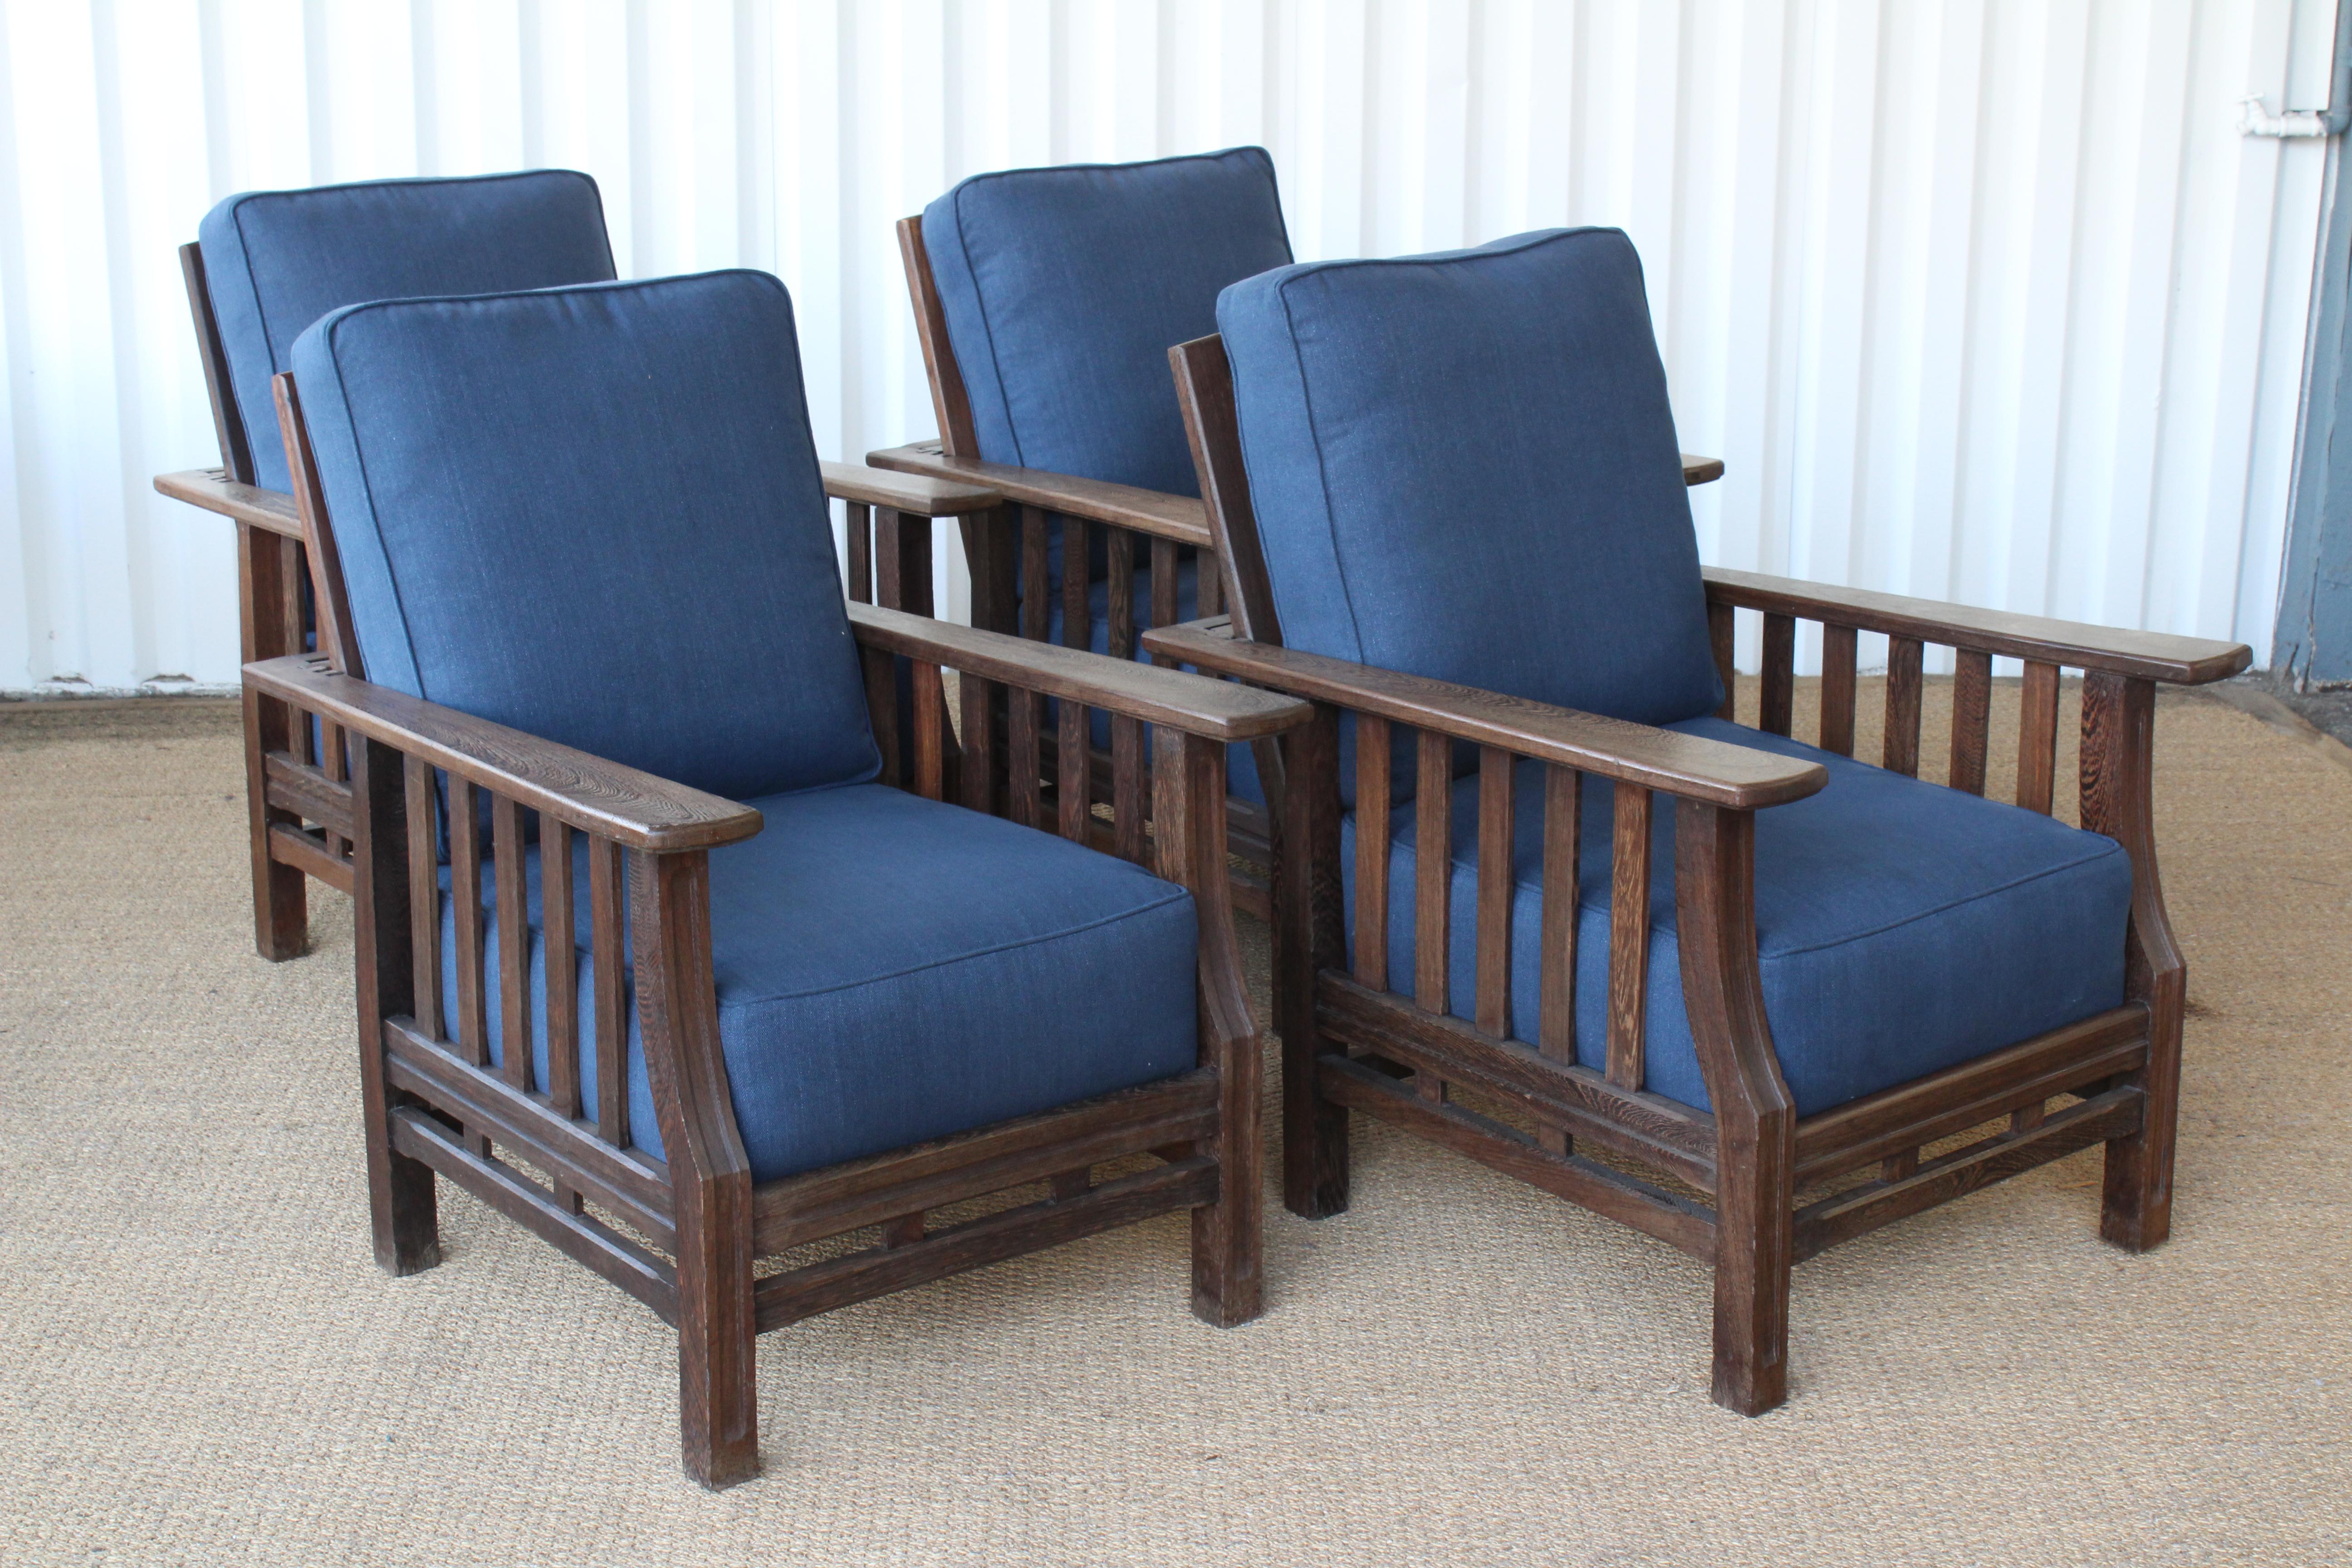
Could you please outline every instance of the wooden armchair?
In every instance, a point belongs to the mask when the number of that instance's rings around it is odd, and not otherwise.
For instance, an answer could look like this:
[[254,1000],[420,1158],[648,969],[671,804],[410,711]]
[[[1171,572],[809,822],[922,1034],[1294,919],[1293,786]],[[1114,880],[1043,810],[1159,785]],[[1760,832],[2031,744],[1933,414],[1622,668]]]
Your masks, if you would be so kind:
[[[220,467],[157,476],[157,490],[236,523],[241,658],[248,661],[301,653],[314,644],[313,584],[269,386],[302,328],[332,308],[375,298],[467,294],[609,279],[614,271],[596,184],[583,173],[551,170],[482,177],[404,180],[229,196],[206,216],[200,238],[179,252],[220,449]],[[352,875],[348,764],[330,725],[274,696],[247,690],[244,719],[257,950],[274,962],[307,950],[307,878],[349,892]],[[993,508],[998,498],[980,488],[827,463],[827,493],[846,502],[852,540],[863,542],[869,530],[897,539],[902,516],[949,516]],[[929,607],[928,566],[906,593],[910,607]],[[882,603],[898,602],[898,578],[885,571]]]
[[[756,1334],[838,1307],[1168,1211],[1192,1212],[1192,1310],[1223,1326],[1259,1311],[1258,1044],[1243,992],[1224,880],[1224,752],[1306,719],[1300,701],[844,600],[800,387],[789,302],[772,277],[739,272],[467,300],[389,301],[333,312],[303,336],[277,387],[320,597],[321,651],[249,664],[247,692],[318,715],[348,739],[362,1097],[376,1259],[396,1276],[436,1264],[435,1176],[450,1180],[645,1302],[678,1331],[684,1463],[710,1488],[757,1473]],[[986,724],[963,730],[961,805],[947,803],[940,669],[957,670],[968,715],[1005,692],[1015,715],[1049,700],[1160,730],[1152,841],[1098,854],[1038,769],[1034,726],[1001,768]],[[864,1230],[866,1242],[755,1275],[754,1260]],[[919,708],[900,746],[899,692]],[[560,582],[560,601],[517,590]]]
[[[1634,256],[1621,233],[1586,230],[1529,236],[1450,256],[1291,268],[1227,291],[1216,336],[1171,351],[1219,548],[1238,587],[1230,616],[1149,634],[1160,656],[1316,702],[1316,721],[1286,736],[1274,1021],[1285,1043],[1285,1200],[1308,1218],[1348,1206],[1348,1112],[1374,1116],[1658,1237],[1715,1267],[1714,1398],[1748,1415],[1785,1399],[1789,1268],[1823,1248],[2096,1142],[2107,1146],[2102,1235],[2138,1251],[2168,1234],[2185,978],[2158,884],[2149,799],[2154,683],[2213,681],[2247,666],[2244,646],[2088,626],[1701,568],[1672,466],[1673,429]],[[2026,660],[2018,808],[1982,799],[1994,655]],[[1950,788],[1918,782],[1923,642],[1958,648]],[[2081,832],[2050,819],[2061,665],[2084,669]],[[1856,633],[1892,639],[1883,767],[1853,762]],[[1828,649],[1820,747],[1790,741],[1794,619],[1823,621]],[[1761,731],[1729,723],[1733,615],[1765,613]],[[1479,474],[1482,525],[1473,544],[1443,524]],[[1411,376],[1364,346],[1415,343]]]

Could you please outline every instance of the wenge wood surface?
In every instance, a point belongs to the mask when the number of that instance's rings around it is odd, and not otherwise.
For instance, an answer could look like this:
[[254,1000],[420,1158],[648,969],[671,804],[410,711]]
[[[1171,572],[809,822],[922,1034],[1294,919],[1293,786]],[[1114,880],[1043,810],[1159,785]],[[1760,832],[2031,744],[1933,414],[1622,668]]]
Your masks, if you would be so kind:
[[542,739],[384,688],[320,668],[311,657],[287,656],[246,666],[246,677],[253,686],[488,787],[530,808],[553,813],[572,826],[644,851],[667,852],[730,843],[754,835],[761,824],[758,811]]
[[1739,808],[1766,806],[1813,794],[1828,781],[1821,765],[1748,748],[1286,648],[1237,641],[1223,622],[1193,622],[1145,633],[1144,646],[1213,674],[1237,676],[1263,686],[1420,728],[1682,796]]

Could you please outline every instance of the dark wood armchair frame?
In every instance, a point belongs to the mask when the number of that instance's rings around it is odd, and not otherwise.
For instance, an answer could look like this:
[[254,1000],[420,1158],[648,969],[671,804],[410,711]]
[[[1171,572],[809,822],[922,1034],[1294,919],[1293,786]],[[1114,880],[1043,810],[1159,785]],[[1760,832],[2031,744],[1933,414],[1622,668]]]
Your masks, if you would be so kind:
[[[1171,351],[1219,549],[1236,586],[1229,616],[1150,633],[1149,646],[1166,658],[1314,701],[1314,722],[1285,735],[1284,837],[1276,888],[1275,1025],[1284,1042],[1284,1190],[1290,1209],[1313,1219],[1348,1206],[1348,1111],[1374,1116],[1672,1244],[1715,1268],[1713,1396],[1749,1415],[1783,1402],[1790,1265],[1833,1245],[2094,1143],[2107,1145],[2101,1234],[2128,1251],[2155,1247],[2168,1234],[2186,972],[2164,910],[2150,816],[2154,686],[2219,680],[2248,665],[2244,646],[2102,628],[1714,569],[1706,574],[1714,655],[1729,693],[1735,613],[1764,613],[1760,729],[1790,733],[1797,618],[1826,626],[1821,746],[1851,756],[1854,741],[1856,634],[1874,630],[1892,639],[1883,767],[1917,774],[1924,642],[1958,648],[1951,787],[1983,793],[1994,655],[2025,660],[2018,804],[2051,811],[2062,665],[2083,668],[2080,816],[2084,826],[2118,839],[2133,864],[2126,1003],[2113,1010],[1821,1113],[1796,1116],[1764,1015],[1754,918],[1754,813],[1822,787],[1819,764],[1287,649],[1272,604],[1240,452],[1229,363],[1213,336]],[[1679,966],[1711,1115],[1643,1089],[1651,823],[1659,795],[1673,802]],[[1360,941],[1349,966],[1343,921],[1338,738],[1343,711],[1359,725],[1355,900],[1357,932],[1389,929],[1390,727],[1418,731],[1414,916],[1416,973],[1390,976],[1384,942]],[[1575,997],[1575,888],[1580,773],[1615,784],[1605,1071],[1577,1065]],[[1513,762],[1545,763],[1539,1040],[1515,1038],[1511,1015]],[[1475,1023],[1449,1016],[1449,815],[1454,743],[1479,748]],[[1533,1133],[1449,1099],[1451,1084],[1521,1112]],[[1999,1131],[1929,1158],[1922,1149],[2005,1117]]]
[[[754,1336],[811,1315],[1175,1209],[1192,1211],[1191,1307],[1212,1324],[1238,1325],[1260,1311],[1259,1040],[1246,1003],[1225,882],[1225,745],[1269,736],[1308,717],[1307,704],[1232,684],[1037,644],[876,605],[849,606],[887,783],[943,799],[950,770],[941,669],[957,669],[967,715],[1004,691],[1015,717],[1046,699],[1108,710],[1120,728],[1157,725],[1167,748],[1152,775],[1154,838],[1120,850],[1193,891],[1199,920],[1199,1065],[1181,1077],[868,1158],[755,1185],[750,1175],[720,1054],[711,958],[708,853],[761,831],[756,810],[367,682],[351,642],[340,564],[290,374],[275,381],[311,564],[320,576],[320,653],[264,658],[245,667],[247,700],[316,715],[351,742],[347,837],[356,911],[357,1008],[373,1244],[383,1268],[411,1275],[439,1261],[434,1177],[448,1179],[644,1302],[679,1332],[684,1468],[713,1489],[758,1472]],[[547,985],[548,1083],[530,1087],[530,1051],[509,1045],[499,1068],[488,1058],[485,965],[497,964],[502,1039],[532,1037],[524,848],[534,816],[541,854],[546,952],[575,952],[572,836],[587,839],[597,1114],[584,1119],[576,986]],[[1060,807],[1061,786],[1040,773],[1035,725],[1013,727],[1011,767],[995,766],[989,726],[966,724],[961,805],[1085,840],[1092,822]],[[446,779],[449,820],[474,821],[488,799],[498,951],[486,952],[479,837],[451,834],[457,1015],[443,1016],[436,779]],[[625,912],[633,942],[634,998],[667,1163],[630,1146],[622,985]],[[755,1279],[753,1259],[873,1226],[880,1238],[864,1247]],[[1041,1182],[1041,1197],[932,1230],[926,1212]],[[898,660],[915,665],[913,756],[900,754]],[[1095,1179],[1094,1167],[1138,1156],[1158,1163]],[[1122,816],[1143,817],[1131,776],[1122,781]]]
[[[1201,618],[1215,617],[1233,596],[1232,576],[1202,500],[982,459],[965,382],[950,341],[918,216],[899,220],[898,235],[940,432],[938,439],[868,453],[871,467],[986,488],[1003,498],[999,513],[966,515],[961,531],[972,584],[973,624],[1043,642],[1049,634],[1048,518],[1056,514],[1089,536],[1100,530],[1108,557],[1108,652],[1132,659],[1144,632],[1178,621],[1178,547],[1192,546],[1198,555],[1197,611]],[[1271,868],[1275,832],[1269,810],[1238,797],[1228,805],[1235,850],[1241,858]],[[1090,585],[1082,574],[1066,574],[1062,584],[1065,643],[1084,648],[1091,636]],[[1234,879],[1236,902],[1264,919],[1272,915],[1265,879],[1236,868]],[[1269,803],[1281,799],[1279,750],[1268,742],[1253,752]],[[1092,756],[1096,799],[1109,801],[1120,763],[1114,752]],[[1685,455],[1685,480],[1694,486],[1721,477],[1720,460]],[[1148,590],[1139,604],[1134,584],[1137,561],[1149,561]],[[1066,559],[1076,559],[1081,540],[1065,543]],[[1087,736],[1066,731],[1070,744],[1084,745]]]
[[[247,685],[243,695],[256,946],[271,962],[299,957],[307,949],[307,878],[350,893],[353,881],[352,795],[345,756],[331,726],[320,715]],[[236,526],[241,659],[247,663],[304,652],[304,588],[312,576],[295,499],[256,485],[250,438],[234,395],[226,355],[211,306],[199,246],[190,243],[179,254],[221,454],[220,468],[160,475],[152,482],[159,492],[233,520]],[[931,518],[990,511],[1000,503],[994,492],[967,484],[889,473],[855,465],[824,463],[827,495],[846,502],[854,577],[866,585],[860,598],[929,613],[932,597],[928,552]]]

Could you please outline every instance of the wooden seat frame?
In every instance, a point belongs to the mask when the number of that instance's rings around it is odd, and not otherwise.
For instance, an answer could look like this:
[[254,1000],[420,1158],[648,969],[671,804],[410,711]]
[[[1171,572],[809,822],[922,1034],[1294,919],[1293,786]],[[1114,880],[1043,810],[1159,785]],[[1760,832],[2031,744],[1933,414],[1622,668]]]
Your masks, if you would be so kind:
[[[1123,731],[1156,725],[1167,748],[1152,778],[1154,837],[1129,857],[1192,890],[1198,919],[1198,1066],[1177,1078],[828,1168],[754,1184],[738,1129],[720,1050],[711,953],[709,852],[761,830],[757,810],[367,682],[349,636],[349,601],[292,375],[274,381],[319,606],[320,652],[268,657],[245,667],[247,699],[317,715],[350,741],[349,858],[356,909],[357,1009],[372,1222],[376,1261],[396,1276],[438,1263],[435,1176],[469,1192],[647,1305],[678,1331],[684,1468],[712,1489],[758,1473],[755,1334],[829,1310],[1170,1211],[1192,1211],[1192,1310],[1223,1327],[1260,1311],[1260,1042],[1245,999],[1225,879],[1225,747],[1273,735],[1308,718],[1307,704],[1232,684],[1038,644],[880,606],[849,606],[886,782],[941,800],[950,773],[941,669],[957,669],[965,714],[960,805],[1086,841],[1092,821],[1040,767],[1035,723],[1014,727],[1009,766],[997,766],[990,727],[971,721],[1002,691],[1016,717],[1051,697],[1069,710],[1101,706]],[[502,1040],[532,1037],[525,848],[534,816],[541,854],[546,952],[575,953],[572,836],[587,838],[597,1114],[583,1118],[582,1026],[573,984],[547,985],[548,1079],[534,1088],[527,1049],[489,1061],[485,966],[497,964]],[[487,796],[498,951],[487,952],[480,890],[487,863],[477,834],[451,834],[457,1016],[443,1014],[436,775],[446,777],[450,820],[476,821]],[[628,1122],[623,969],[628,967],[666,1162],[633,1146]],[[866,1227],[880,1227],[871,1245],[756,1278],[754,1259]],[[1044,1192],[1014,1205],[929,1227],[926,1212],[1040,1183]],[[900,660],[915,666],[912,757],[900,754]],[[1144,818],[1131,777],[1118,802],[1124,817]]]
[[[273,963],[299,956],[308,946],[307,879],[314,879],[347,893],[352,887],[351,789],[344,750],[324,717],[248,686],[244,689],[244,729],[256,945]],[[250,437],[236,401],[227,358],[212,308],[199,245],[190,242],[178,250],[221,455],[220,468],[162,474],[152,481],[159,492],[232,520],[236,527],[241,662],[302,654],[306,637],[304,588],[310,575],[295,498],[256,485]],[[928,553],[930,518],[993,510],[1001,499],[982,487],[881,471],[857,465],[822,463],[826,494],[845,503],[853,563],[879,560],[878,574],[868,565],[865,599],[929,614],[932,598]],[[902,551],[898,542],[919,538],[920,552]]]
[[[2082,668],[2080,821],[2122,844],[2133,866],[2125,1005],[2027,1041],[1992,1041],[1970,1062],[1801,1119],[1793,1110],[1763,1007],[1754,910],[1754,813],[1822,787],[1820,764],[1285,648],[1272,598],[1239,445],[1229,362],[1214,336],[1170,351],[1217,548],[1234,586],[1229,615],[1149,634],[1155,654],[1316,703],[1314,721],[1284,736],[1283,845],[1276,884],[1275,1026],[1284,1043],[1284,1190],[1292,1211],[1317,1219],[1349,1205],[1348,1112],[1371,1115],[1664,1240],[1715,1268],[1713,1397],[1749,1415],[1784,1401],[1790,1268],[1828,1247],[2097,1142],[2106,1146],[2101,1234],[2131,1252],[2157,1247],[2168,1234],[2185,979],[2159,885],[2150,805],[2155,684],[2212,682],[2247,668],[2244,645],[2109,629],[1717,569],[1704,573],[1714,654],[1731,709],[1734,615],[1764,614],[1760,729],[1790,732],[1796,619],[1824,623],[1821,747],[1848,756],[1853,750],[1858,632],[1890,638],[1884,768],[1917,775],[1924,643],[1958,648],[1950,787],[1983,794],[1995,655],[2024,660],[2018,805],[2052,811],[2062,665]],[[1645,1090],[1643,1057],[1652,816],[1659,795],[1673,802],[1678,957],[1690,1024],[1712,1115]],[[1359,725],[1356,777],[1355,931],[1389,929],[1390,726],[1418,731],[1415,883],[1416,973],[1390,976],[1384,942],[1359,942],[1349,964],[1344,925],[1338,742],[1342,712]],[[1589,773],[1615,785],[1605,1071],[1579,1066],[1575,998],[1579,780]],[[1545,763],[1539,1039],[1517,1037],[1511,1016],[1513,763]],[[1478,748],[1475,1022],[1449,1016],[1450,810],[1454,745]],[[1531,1131],[1452,1099],[1452,1087],[1517,1111]],[[1947,1152],[1922,1150],[2005,1118],[1999,1129]]]
[[[918,216],[897,225],[901,253],[940,433],[935,440],[870,452],[866,460],[874,468],[987,488],[1003,498],[998,513],[965,515],[961,533],[972,585],[972,624],[1040,641],[1049,637],[1052,587],[1048,578],[1048,520],[1058,515],[1069,529],[1102,533],[1108,560],[1108,652],[1132,659],[1145,632],[1177,622],[1179,547],[1197,552],[1197,615],[1214,618],[1231,597],[1231,576],[1202,501],[1197,498],[982,460],[967,386],[950,336]],[[1243,858],[1271,868],[1275,831],[1269,809],[1238,796],[1228,805],[1234,848]],[[1090,584],[1081,575],[1066,574],[1062,584],[1065,643],[1083,649],[1091,641]],[[1272,914],[1265,877],[1235,868],[1236,905],[1268,920]],[[1253,750],[1269,804],[1282,798],[1279,750],[1268,742]],[[1097,752],[1092,758],[1096,798],[1107,802],[1115,791],[1119,758]],[[1724,466],[1717,459],[1685,455],[1685,481],[1694,486],[1720,477]],[[1149,562],[1148,589],[1139,602],[1134,584],[1138,561]],[[1085,732],[1066,731],[1068,744],[1086,745]],[[1077,540],[1065,544],[1065,559],[1076,559]]]

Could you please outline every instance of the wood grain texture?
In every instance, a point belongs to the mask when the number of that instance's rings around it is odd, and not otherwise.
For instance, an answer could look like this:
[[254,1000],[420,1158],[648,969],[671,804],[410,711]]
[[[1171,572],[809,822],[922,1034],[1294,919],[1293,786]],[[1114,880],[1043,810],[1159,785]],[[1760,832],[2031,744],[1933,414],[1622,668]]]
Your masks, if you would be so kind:
[[1774,1408],[1786,1398],[1789,1274],[1793,1259],[1792,1215],[1795,1117],[1764,1014],[1754,920],[1754,816],[1678,801],[1675,825],[1678,946],[1688,1018],[1717,1124],[1717,1210],[1713,1396],[1718,1404],[1748,1416]]
[[1230,365],[1220,336],[1214,335],[1176,345],[1168,351],[1209,527],[1225,585],[1228,608],[1238,635],[1248,641],[1278,646],[1282,638],[1242,454]]
[[1736,697],[1738,685],[1736,667],[1736,614],[1732,605],[1710,600],[1707,610],[1711,656],[1716,668],[1722,696],[1714,716],[1728,721],[1736,720]]
[[1991,655],[1963,648],[1956,654],[1952,726],[1948,778],[1950,787],[1980,796],[1984,792],[1990,738],[1991,683]]
[[1423,730],[1416,737],[1415,864],[1414,911],[1415,950],[1414,998],[1424,1012],[1444,1015],[1450,1007],[1452,845],[1451,826],[1452,749],[1444,734]]
[[318,649],[343,672],[364,679],[365,670],[352,634],[351,610],[333,529],[331,524],[295,379],[289,372],[273,376],[271,384],[298,514],[302,521],[305,552],[312,585]]
[[[1574,770],[1555,765],[1545,768],[1546,784],[1539,939],[1538,1049],[1547,1058],[1565,1062],[1576,1060],[1576,973],[1580,863],[1580,774]],[[1536,1141],[1549,1152],[1563,1156],[1571,1152],[1567,1131],[1554,1123],[1538,1123]]]
[[1924,647],[1918,639],[1896,637],[1889,639],[1882,765],[1888,771],[1916,778],[1918,771],[1922,719]]
[[1650,919],[1653,805],[1652,792],[1621,783],[1614,789],[1609,966],[1610,998],[1607,1048],[1607,1075],[1611,1082],[1630,1091],[1643,1089],[1645,1079],[1645,1029],[1651,928]]
[[1207,673],[1238,676],[1259,685],[1422,729],[1675,795],[1735,806],[1763,806],[1813,794],[1827,781],[1819,764],[1451,683],[1234,639],[1226,625],[1196,622],[1146,634],[1146,647],[1171,653]]
[[1512,914],[1515,889],[1513,864],[1515,815],[1513,759],[1507,752],[1486,747],[1479,753],[1479,784],[1475,947],[1475,1022],[1482,1030],[1499,1038],[1511,1035]]
[[1213,740],[1237,742],[1275,734],[1307,721],[1309,707],[1296,699],[1171,669],[872,606],[851,605],[848,612],[856,637],[865,646],[954,668],[960,671]]
[[574,826],[639,849],[656,851],[710,847],[746,838],[760,830],[758,811],[572,749],[353,678],[322,669],[312,658],[288,656],[247,665],[247,681],[263,693],[330,717],[344,728],[376,740]]
[[222,469],[201,469],[158,474],[152,482],[156,492],[276,535],[299,541],[303,537],[302,526],[293,496],[234,479]]
[[2021,684],[2016,804],[2046,816],[2053,809],[2061,670],[2056,664],[2037,661],[2025,664]]
[[2099,626],[1709,566],[1703,569],[1710,601],[1820,621],[1832,621],[1888,635],[2032,660],[2040,660],[2179,684],[2201,684],[2236,675],[2251,664],[2251,649],[2242,644]]
[[919,215],[899,219],[896,228],[940,438],[949,454],[976,455],[979,449],[967,389],[955,353],[924,240]]
[[1764,616],[1759,728],[1769,733],[1789,736],[1793,714],[1795,649],[1795,621],[1792,616],[1769,612]]
[[[408,860],[408,780],[400,757],[389,748],[362,739],[353,749],[353,827],[355,984],[365,1154],[373,1250],[378,1266],[394,1276],[411,1275],[440,1262],[436,1192],[431,1170],[394,1148],[390,1113],[403,1100],[387,1082],[383,1032],[385,1022],[413,1011],[415,970]],[[431,939],[438,949],[437,920]]]
[[1281,738],[1283,805],[1278,819],[1273,948],[1274,1025],[1282,1040],[1284,1195],[1286,1208],[1304,1218],[1318,1219],[1344,1212],[1349,1203],[1349,1172],[1347,1111],[1321,1095],[1318,1062],[1326,1050],[1318,999],[1319,976],[1345,963],[1344,918],[1341,910],[1339,713],[1318,705],[1309,722]]
[[1853,753],[1857,698],[1858,631],[1854,626],[1831,623],[1823,626],[1822,682],[1818,743],[1822,749],[1850,758]]
[[1366,715],[1357,719],[1354,773],[1356,805],[1354,941],[1352,972],[1360,982],[1375,990],[1387,990],[1392,824],[1391,803],[1391,731],[1387,721]]
[[256,473],[247,431],[235,396],[233,372],[212,304],[200,243],[191,242],[179,246],[178,254],[224,471],[228,478],[250,486]]
[[493,835],[492,885],[498,927],[497,946],[500,1018],[501,1069],[508,1082],[520,1091],[530,1088],[531,1040],[530,951],[531,931],[529,910],[522,808],[509,799],[494,797],[489,804]]
[[999,505],[1003,498],[993,489],[966,482],[874,468],[870,466],[820,460],[821,481],[828,498],[926,518],[959,517],[984,512]]
[[1213,547],[1201,500],[1129,486],[958,457],[919,444],[869,452],[866,462],[875,468],[968,484],[992,492],[1003,500],[1041,508],[1059,515],[1122,527],[1197,547]]
[[1714,481],[1723,477],[1726,468],[1722,459],[1682,452],[1680,457],[1685,487],[1694,487]]

